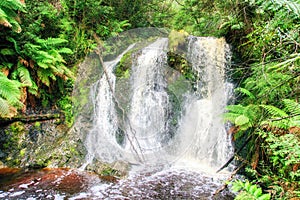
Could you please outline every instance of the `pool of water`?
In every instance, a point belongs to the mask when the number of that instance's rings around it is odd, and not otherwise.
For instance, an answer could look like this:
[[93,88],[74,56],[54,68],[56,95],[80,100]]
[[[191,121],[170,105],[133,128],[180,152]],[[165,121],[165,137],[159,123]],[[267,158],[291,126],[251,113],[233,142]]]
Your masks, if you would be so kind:
[[215,191],[222,186],[224,177],[220,176],[212,176],[200,172],[173,168],[162,170],[155,172],[142,172],[129,174],[127,178],[120,179],[110,176],[99,176],[95,174],[74,169],[57,168],[55,169],[29,170],[25,171],[16,169],[4,169],[0,170],[0,199],[18,200],[25,199],[29,200],[42,199],[56,199],[54,200],[64,199],[76,200],[91,199],[166,199],[234,199],[233,195],[228,191],[224,191],[220,194],[214,195]]

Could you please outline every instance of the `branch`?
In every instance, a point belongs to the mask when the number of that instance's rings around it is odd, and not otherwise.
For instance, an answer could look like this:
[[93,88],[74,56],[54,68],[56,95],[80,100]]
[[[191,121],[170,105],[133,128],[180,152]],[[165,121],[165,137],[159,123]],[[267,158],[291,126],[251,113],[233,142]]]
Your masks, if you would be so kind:
[[228,161],[218,170],[217,171],[216,173],[220,172],[222,170],[228,166],[234,159],[235,156],[238,155],[239,152],[248,144],[252,137],[252,135],[250,135],[244,143]]
[[47,120],[56,119],[63,117],[60,113],[56,113],[54,114],[42,114],[26,115],[22,115],[11,118],[0,118],[0,126],[4,126],[10,124],[14,122],[19,121],[26,123],[28,123],[38,121],[43,121]]
[[232,180],[235,175],[236,175],[239,170],[243,168],[246,164],[247,163],[244,163],[241,165],[231,173],[230,177],[225,182],[222,187],[221,186],[218,190],[217,189],[213,195],[214,196],[218,194],[223,191],[223,190],[227,188],[228,184],[228,182]]

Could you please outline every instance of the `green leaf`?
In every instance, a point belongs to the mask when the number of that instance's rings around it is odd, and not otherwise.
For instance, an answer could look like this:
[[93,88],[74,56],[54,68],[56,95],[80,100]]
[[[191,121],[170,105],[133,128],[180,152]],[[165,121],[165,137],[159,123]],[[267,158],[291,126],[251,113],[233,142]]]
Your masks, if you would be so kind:
[[15,55],[15,51],[13,49],[5,48],[6,49],[1,49],[0,54],[5,55],[11,55],[9,56],[14,55]]
[[244,125],[248,123],[249,123],[249,118],[248,117],[244,115],[241,115],[236,118],[234,123],[239,126]]
[[256,198],[260,197],[262,194],[262,189],[260,188],[256,188],[256,189],[253,194]]
[[257,199],[259,200],[270,200],[271,196],[270,194],[264,194]]

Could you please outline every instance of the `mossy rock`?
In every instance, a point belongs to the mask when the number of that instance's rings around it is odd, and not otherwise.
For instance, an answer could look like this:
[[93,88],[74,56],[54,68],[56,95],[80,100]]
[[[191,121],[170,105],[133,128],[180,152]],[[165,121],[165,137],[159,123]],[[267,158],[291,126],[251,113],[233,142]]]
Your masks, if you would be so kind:
[[130,71],[132,63],[132,59],[131,58],[133,51],[128,51],[130,52],[125,53],[121,59],[118,65],[116,66],[114,70],[114,74],[115,74],[117,78],[123,78],[128,79],[130,76]]

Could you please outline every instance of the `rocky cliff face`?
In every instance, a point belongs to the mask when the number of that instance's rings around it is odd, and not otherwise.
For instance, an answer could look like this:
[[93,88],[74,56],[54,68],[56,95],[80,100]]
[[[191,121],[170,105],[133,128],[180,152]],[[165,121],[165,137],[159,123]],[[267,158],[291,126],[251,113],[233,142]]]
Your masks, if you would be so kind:
[[71,133],[66,125],[60,123],[58,119],[50,119],[52,120],[38,121],[30,123],[25,123],[17,121],[1,128],[0,133],[0,160],[3,166],[16,167],[36,168],[51,167],[77,167],[81,165],[84,158],[85,150],[82,144],[81,139],[75,132]]

